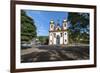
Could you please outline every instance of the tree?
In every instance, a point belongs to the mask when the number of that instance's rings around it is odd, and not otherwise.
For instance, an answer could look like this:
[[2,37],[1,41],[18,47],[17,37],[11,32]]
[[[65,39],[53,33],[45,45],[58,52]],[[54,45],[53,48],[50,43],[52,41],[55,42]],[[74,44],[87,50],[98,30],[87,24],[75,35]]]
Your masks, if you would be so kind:
[[69,23],[68,27],[69,26],[68,30],[69,34],[69,41],[77,43],[75,42],[81,42],[81,38],[83,40],[89,41],[89,13],[75,13],[69,12],[68,15],[68,19]]
[[34,24],[34,20],[30,17],[28,16],[24,10],[21,10],[21,41],[24,42],[22,41],[27,42],[28,42],[34,38],[34,36],[35,38],[37,34],[36,31],[36,26]]

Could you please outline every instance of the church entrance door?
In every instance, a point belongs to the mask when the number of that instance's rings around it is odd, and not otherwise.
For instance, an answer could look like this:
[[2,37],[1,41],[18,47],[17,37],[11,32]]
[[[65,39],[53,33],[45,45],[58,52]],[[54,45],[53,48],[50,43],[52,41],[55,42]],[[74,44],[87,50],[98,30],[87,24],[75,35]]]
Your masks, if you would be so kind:
[[56,42],[57,45],[60,45],[60,37],[61,36],[57,35]]

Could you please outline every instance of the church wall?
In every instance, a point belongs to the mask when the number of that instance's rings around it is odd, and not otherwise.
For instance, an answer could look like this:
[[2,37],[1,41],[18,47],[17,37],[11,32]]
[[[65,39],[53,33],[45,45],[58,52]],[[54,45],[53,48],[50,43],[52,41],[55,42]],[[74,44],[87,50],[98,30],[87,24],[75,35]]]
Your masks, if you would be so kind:
[[[68,35],[67,31],[65,32],[64,33],[64,44],[68,44]],[[66,40],[66,41],[65,42],[65,40]]]
[[63,35],[62,38],[60,33],[62,32],[54,32],[56,33],[56,37],[54,37],[54,43],[56,46],[57,42],[56,44],[57,35],[61,36],[60,37],[60,44],[63,44]]
[[[62,28],[58,25],[55,29],[54,21],[52,19],[50,22],[50,28],[49,41],[49,45],[55,45],[60,44],[60,45],[64,44],[68,44],[68,36],[67,31],[64,30],[67,30],[67,21],[65,19],[62,24],[63,28]],[[57,41],[57,34],[59,38]],[[59,41],[60,39],[60,43]],[[59,32],[59,30],[60,30],[60,31]],[[62,34],[61,35],[61,33],[62,33]],[[66,34],[65,35],[65,33],[66,33]]]
[[66,27],[64,26],[64,22],[63,25],[63,29],[66,30],[67,28],[67,24],[66,22]]
[[52,44],[51,40],[53,39],[52,33],[49,33],[49,45],[53,45]]
[[[68,38],[66,37],[68,36],[63,36],[64,33],[62,32],[54,32],[50,32],[49,37],[49,45],[56,45],[57,43],[56,44],[57,39],[56,41],[57,37],[58,34],[60,38],[60,44],[65,44],[67,43],[63,43],[64,37],[65,37],[66,40]],[[61,33],[62,33],[62,38],[61,36]],[[55,33],[55,37],[54,34],[54,33]],[[51,41],[52,39],[52,43]]]
[[54,24],[50,24],[50,29],[51,31],[54,30]]

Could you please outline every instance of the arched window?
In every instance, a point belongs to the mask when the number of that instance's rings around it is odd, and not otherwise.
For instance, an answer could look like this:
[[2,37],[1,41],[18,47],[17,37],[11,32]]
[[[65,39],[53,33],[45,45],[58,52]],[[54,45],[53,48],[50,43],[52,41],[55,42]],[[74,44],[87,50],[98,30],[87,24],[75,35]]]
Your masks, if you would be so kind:
[[66,24],[64,24],[64,27],[66,27]]
[[65,41],[66,43],[66,38]]
[[62,33],[60,33],[61,35],[62,38]]
[[53,28],[53,25],[51,25],[51,28]]
[[56,37],[56,33],[54,33],[54,37]]

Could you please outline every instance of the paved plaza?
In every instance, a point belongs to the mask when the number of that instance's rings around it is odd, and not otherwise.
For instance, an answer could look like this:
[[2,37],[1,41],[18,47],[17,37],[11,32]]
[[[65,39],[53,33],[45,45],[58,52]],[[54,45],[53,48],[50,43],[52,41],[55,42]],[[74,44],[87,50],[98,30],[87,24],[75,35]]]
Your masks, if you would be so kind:
[[21,52],[21,61],[22,63],[31,62],[40,62],[55,61],[62,61],[77,60],[85,60],[89,59],[89,46],[88,45],[84,46],[86,45],[80,46],[55,46],[43,45],[39,45],[37,46],[33,46],[32,48],[22,49]]

